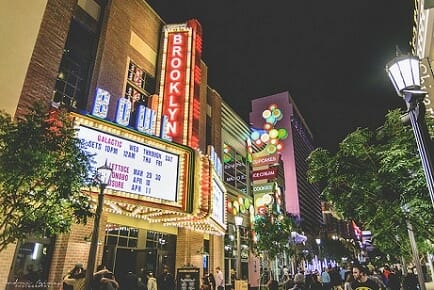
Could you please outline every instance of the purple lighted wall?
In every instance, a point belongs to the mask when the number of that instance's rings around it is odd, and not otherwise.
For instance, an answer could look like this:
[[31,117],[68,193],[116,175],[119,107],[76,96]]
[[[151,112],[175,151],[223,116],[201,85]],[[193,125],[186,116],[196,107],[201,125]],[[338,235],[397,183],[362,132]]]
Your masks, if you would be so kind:
[[249,115],[249,120],[253,127],[262,129],[265,121],[262,117],[262,112],[267,109],[272,104],[276,104],[283,114],[283,118],[275,124],[275,128],[285,128],[288,133],[288,137],[283,141],[284,147],[281,153],[281,157],[284,166],[285,192],[284,191],[286,211],[292,214],[299,216],[300,214],[299,197],[298,195],[297,184],[294,150],[293,138],[291,126],[291,117],[293,114],[293,107],[290,101],[289,92],[284,92],[276,94],[252,100],[252,111]]

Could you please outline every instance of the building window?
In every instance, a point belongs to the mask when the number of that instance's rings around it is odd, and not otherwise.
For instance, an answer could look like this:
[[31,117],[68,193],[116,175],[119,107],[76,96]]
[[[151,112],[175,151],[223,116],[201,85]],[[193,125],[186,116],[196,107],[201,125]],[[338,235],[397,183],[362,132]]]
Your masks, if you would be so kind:
[[132,104],[130,120],[130,125],[134,127],[136,120],[137,116],[136,114],[138,106],[141,105],[148,107],[150,107],[149,100],[149,96],[155,92],[155,79],[149,74],[137,65],[132,61],[129,62],[126,84],[125,98],[129,100]]
[[230,145],[224,144],[224,182],[234,187],[241,192],[247,194],[247,182],[248,180],[247,175],[248,171],[247,171],[249,164],[244,156],[235,151]]
[[148,102],[148,97],[155,92],[155,79],[149,74],[139,67],[134,62],[130,61],[128,71],[126,88],[125,97],[129,99],[133,103],[133,108],[139,104],[145,105],[146,106]]
[[73,17],[71,23],[63,53],[62,59],[59,68],[52,100],[54,106],[58,107],[61,106],[73,111],[86,108],[88,92],[95,58],[99,32],[92,29],[82,22],[77,17]]
[[138,240],[138,233],[139,233],[138,229],[125,226],[121,226],[116,224],[107,224],[106,228],[105,245],[111,245],[130,248],[137,248]]
[[9,283],[11,289],[30,288],[46,287],[48,279],[48,271],[51,261],[52,247],[52,239],[34,239],[30,238],[23,242],[19,243],[16,249],[15,258],[12,265],[12,271],[10,272]]
[[82,83],[83,78],[81,77],[82,73],[81,66],[77,63],[69,56],[67,51],[65,51],[61,64],[61,70],[58,74],[56,82],[54,95],[53,100],[56,103],[61,104],[69,108],[73,109],[77,109],[79,97],[82,95],[81,89]]

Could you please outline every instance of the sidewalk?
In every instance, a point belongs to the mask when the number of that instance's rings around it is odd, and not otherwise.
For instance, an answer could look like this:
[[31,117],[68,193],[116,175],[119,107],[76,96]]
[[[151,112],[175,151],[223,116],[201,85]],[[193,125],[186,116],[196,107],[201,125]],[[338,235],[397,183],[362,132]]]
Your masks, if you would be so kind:
[[432,282],[427,282],[425,283],[426,287],[426,290],[434,290],[434,281],[430,281]]

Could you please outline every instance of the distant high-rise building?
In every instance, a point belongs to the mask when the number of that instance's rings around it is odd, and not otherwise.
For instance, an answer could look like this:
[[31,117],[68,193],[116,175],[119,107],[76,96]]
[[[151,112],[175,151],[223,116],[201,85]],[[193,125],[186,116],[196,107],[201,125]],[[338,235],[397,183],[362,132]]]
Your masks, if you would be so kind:
[[254,129],[259,130],[264,130],[264,126],[271,123],[270,119],[270,111],[272,119],[273,110],[279,110],[279,116],[278,120],[274,120],[274,129],[286,129],[287,135],[286,134],[280,139],[281,148],[277,149],[281,156],[283,162],[284,174],[284,183],[283,194],[285,202],[285,210],[290,213],[300,218],[302,227],[305,232],[315,235],[319,233],[320,227],[323,222],[321,213],[320,192],[318,185],[314,184],[310,184],[307,180],[307,158],[314,148],[311,134],[302,116],[288,92],[280,93],[252,100],[252,111],[250,114],[250,122]]

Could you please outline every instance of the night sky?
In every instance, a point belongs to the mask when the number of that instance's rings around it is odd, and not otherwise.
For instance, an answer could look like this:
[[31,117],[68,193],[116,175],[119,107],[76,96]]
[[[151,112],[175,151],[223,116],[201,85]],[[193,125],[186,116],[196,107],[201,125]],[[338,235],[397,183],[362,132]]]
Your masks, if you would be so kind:
[[203,1],[199,0],[152,0],[148,2],[166,23],[181,23],[192,18],[198,19],[203,28],[203,46],[202,57],[208,68],[208,85],[217,91],[229,105],[247,121],[251,107],[250,100],[285,91],[289,92],[313,134],[315,145],[334,151],[345,136],[359,127],[374,129],[382,125],[388,111],[395,108],[405,108],[405,103],[395,92],[383,67],[395,56],[395,46],[399,47],[402,52],[409,53],[412,36],[414,0],[366,0],[362,1],[344,0],[317,1],[307,0],[275,0],[270,1],[236,0]]

